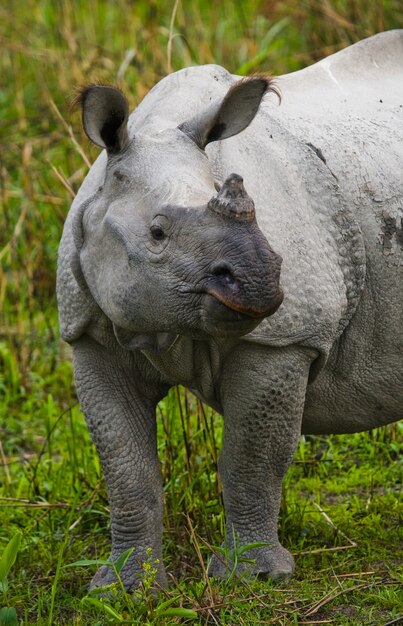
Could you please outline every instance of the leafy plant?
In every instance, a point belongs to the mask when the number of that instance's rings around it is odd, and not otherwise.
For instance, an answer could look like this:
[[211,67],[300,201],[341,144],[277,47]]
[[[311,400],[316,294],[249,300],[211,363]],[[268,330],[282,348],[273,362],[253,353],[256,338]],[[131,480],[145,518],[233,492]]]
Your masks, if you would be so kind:
[[[255,560],[254,558],[243,556],[248,552],[264,547],[269,547],[271,543],[263,542],[254,542],[246,544],[240,544],[238,536],[233,529],[232,544],[231,548],[225,545],[222,547],[213,546],[213,550],[223,555],[223,560],[227,569],[230,569],[228,576],[225,580],[228,584],[232,582],[233,578],[237,576],[237,569],[240,564],[254,564]],[[243,575],[247,574],[247,568],[245,568]]]
[[[8,589],[8,581],[7,577],[11,569],[15,562],[20,546],[22,534],[18,531],[7,544],[0,560],[0,592],[6,597]],[[0,611],[0,626],[17,626],[17,614],[15,608],[7,607],[3,607]]]
[[155,593],[153,589],[157,571],[158,560],[153,560],[151,547],[147,549],[147,558],[142,565],[143,575],[139,587],[132,595],[126,592],[121,576],[122,570],[135,549],[131,548],[122,553],[115,561],[96,559],[91,560],[83,559],[64,567],[81,567],[102,566],[111,567],[116,577],[116,583],[94,589],[91,594],[84,597],[81,601],[84,606],[90,606],[95,608],[105,616],[109,623],[133,623],[132,618],[140,618],[145,621],[159,620],[160,618],[177,617],[188,619],[194,619],[198,617],[197,611],[180,607],[172,606],[180,598],[177,596],[169,598],[159,603],[155,603]]

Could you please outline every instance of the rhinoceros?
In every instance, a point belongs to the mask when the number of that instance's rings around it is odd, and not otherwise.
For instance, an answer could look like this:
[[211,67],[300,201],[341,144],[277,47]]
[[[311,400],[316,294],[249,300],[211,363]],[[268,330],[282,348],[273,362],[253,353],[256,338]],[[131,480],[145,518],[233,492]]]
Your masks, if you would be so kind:
[[[83,183],[67,217],[59,252],[57,290],[62,338],[73,346],[75,378],[80,402],[103,466],[111,512],[112,560],[130,547],[135,548],[121,575],[128,591],[138,585],[148,548],[159,562],[156,583],[167,584],[162,558],[163,508],[162,483],[156,444],[156,405],[173,385],[182,384],[224,416],[224,441],[219,463],[225,509],[228,547],[235,538],[242,545],[256,543],[248,573],[278,578],[292,575],[293,557],[278,541],[277,526],[282,482],[301,434],[353,433],[401,419],[403,401],[403,31],[391,31],[366,39],[305,69],[273,80],[262,76],[238,77],[215,65],[185,68],[160,80],[131,115],[123,92],[111,86],[90,85],[79,93],[84,130],[92,142],[104,149]],[[226,577],[228,565],[216,555],[209,564],[211,576]],[[104,566],[96,574],[91,585],[102,586],[113,581],[113,571]]]

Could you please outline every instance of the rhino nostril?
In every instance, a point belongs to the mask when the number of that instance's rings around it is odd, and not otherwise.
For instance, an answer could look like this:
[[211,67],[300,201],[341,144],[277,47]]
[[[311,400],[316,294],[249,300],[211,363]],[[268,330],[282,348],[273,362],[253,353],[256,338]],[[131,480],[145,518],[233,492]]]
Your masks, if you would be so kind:
[[231,266],[225,262],[216,262],[211,268],[211,272],[213,276],[218,277],[227,281],[227,282],[231,282],[235,281],[235,278]]

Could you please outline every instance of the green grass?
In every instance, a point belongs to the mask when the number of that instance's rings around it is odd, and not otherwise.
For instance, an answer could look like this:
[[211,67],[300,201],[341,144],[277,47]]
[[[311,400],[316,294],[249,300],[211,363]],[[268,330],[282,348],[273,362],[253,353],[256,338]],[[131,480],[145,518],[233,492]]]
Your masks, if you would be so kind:
[[188,615],[189,624],[288,624],[383,625],[397,619],[401,605],[401,544],[399,490],[403,476],[399,456],[402,434],[395,425],[369,433],[303,441],[285,482],[280,525],[281,541],[295,553],[298,571],[286,587],[263,581],[251,583],[243,580],[215,583],[208,580],[204,567],[213,546],[220,545],[224,524],[216,463],[221,441],[221,418],[184,391],[172,390],[159,409],[159,447],[166,497],[164,556],[171,578],[171,590],[155,603],[146,588],[153,576],[153,562],[147,564],[142,602],[135,604],[122,594],[108,600],[110,611],[83,602],[93,571],[90,567],[64,567],[82,559],[107,559],[109,543],[109,514],[100,466],[75,397],[68,349],[58,338],[54,283],[57,248],[68,207],[97,152],[81,135],[78,116],[69,117],[68,106],[77,84],[97,80],[121,83],[133,107],[166,71],[197,63],[219,62],[233,72],[265,70],[277,75],[301,67],[381,29],[403,27],[400,1],[334,0],[216,2],[198,0],[178,2],[175,16],[173,2],[40,0],[9,1],[0,5],[1,82],[0,87],[0,263],[0,560],[10,540],[22,532],[21,545],[0,585],[0,607],[16,608],[19,624],[56,624],[77,625],[117,623],[116,614],[132,624],[172,624],[186,619],[177,615],[181,607],[197,613]]

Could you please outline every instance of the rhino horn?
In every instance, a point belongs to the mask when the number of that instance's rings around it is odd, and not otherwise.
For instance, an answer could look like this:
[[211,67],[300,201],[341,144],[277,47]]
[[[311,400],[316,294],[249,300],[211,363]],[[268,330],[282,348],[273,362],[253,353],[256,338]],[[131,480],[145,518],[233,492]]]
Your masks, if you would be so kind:
[[246,191],[243,185],[243,178],[237,174],[234,173],[228,176],[218,193],[212,197],[208,204],[208,208],[216,213],[238,220],[247,221],[253,221],[255,218],[255,207],[253,201]]

